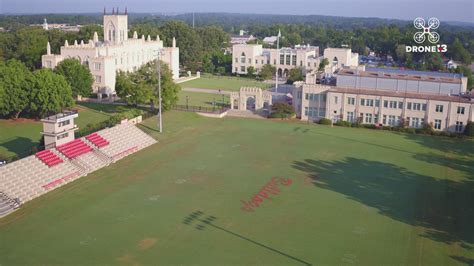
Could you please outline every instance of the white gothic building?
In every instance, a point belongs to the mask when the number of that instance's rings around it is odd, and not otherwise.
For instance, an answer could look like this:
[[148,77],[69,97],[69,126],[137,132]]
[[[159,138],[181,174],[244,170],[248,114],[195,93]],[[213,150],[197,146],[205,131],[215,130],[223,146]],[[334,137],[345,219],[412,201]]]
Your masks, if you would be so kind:
[[115,94],[115,83],[117,70],[133,72],[143,65],[158,58],[158,51],[160,51],[160,59],[167,63],[172,73],[173,79],[179,79],[179,49],[174,38],[172,47],[163,47],[163,42],[157,35],[154,41],[149,35],[145,38],[144,34],[139,38],[135,31],[132,38],[128,38],[128,18],[127,11],[123,14],[119,14],[118,11],[113,10],[112,14],[106,14],[104,9],[103,23],[104,37],[104,41],[99,41],[98,34],[94,32],[94,37],[86,43],[76,41],[70,46],[66,40],[65,45],[60,48],[60,54],[51,54],[51,49],[49,41],[47,45],[47,54],[42,56],[42,66],[45,68],[55,68],[62,60],[70,58],[76,58],[83,64],[88,66],[94,78],[93,88],[93,92],[99,95],[106,94],[110,96]]

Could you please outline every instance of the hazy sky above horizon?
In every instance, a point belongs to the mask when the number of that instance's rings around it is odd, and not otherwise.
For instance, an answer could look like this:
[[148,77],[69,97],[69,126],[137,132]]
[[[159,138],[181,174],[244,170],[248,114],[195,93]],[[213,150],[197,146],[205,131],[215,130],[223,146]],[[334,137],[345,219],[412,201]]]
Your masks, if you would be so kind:
[[417,17],[436,17],[443,21],[460,21],[474,23],[474,0],[340,0],[201,0],[79,0],[0,0],[0,13],[72,13],[101,12],[105,5],[108,9],[119,6],[122,11],[127,5],[129,12],[141,13],[201,12],[221,12],[244,13],[280,14],[305,15],[321,15],[355,17],[375,17],[411,20]]

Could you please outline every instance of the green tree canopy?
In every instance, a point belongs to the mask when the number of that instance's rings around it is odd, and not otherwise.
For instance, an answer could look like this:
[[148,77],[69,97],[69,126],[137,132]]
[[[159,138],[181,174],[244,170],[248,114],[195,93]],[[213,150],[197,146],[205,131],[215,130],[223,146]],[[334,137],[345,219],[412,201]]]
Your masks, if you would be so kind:
[[79,60],[73,59],[65,59],[56,66],[55,72],[63,76],[71,86],[72,90],[73,97],[82,96],[89,96],[92,91],[93,78],[91,73],[88,67],[80,63]]
[[267,80],[271,79],[276,72],[276,70],[275,66],[268,64],[267,64],[263,66],[260,72],[262,79]]
[[29,108],[33,115],[37,117],[44,117],[49,114],[61,112],[65,108],[74,106],[74,101],[72,97],[72,91],[71,87],[64,77],[55,73],[49,69],[41,69],[33,72],[31,87],[31,94]]
[[294,68],[289,71],[289,76],[287,80],[288,85],[289,84],[292,84],[297,81],[301,81],[305,79],[304,78],[303,73],[301,68]]
[[[116,88],[117,95],[123,99],[129,104],[136,105],[142,103],[151,103],[156,104],[158,103],[157,96],[158,96],[157,87],[158,81],[156,60],[143,66],[133,73],[121,72],[117,75]],[[170,72],[167,64],[161,62],[161,78],[162,100],[163,110],[169,110],[177,102],[178,98],[179,86],[173,82],[171,70]]]
[[0,112],[1,116],[18,118],[20,114],[28,107],[30,93],[31,73],[24,64],[16,60],[13,59],[0,64]]

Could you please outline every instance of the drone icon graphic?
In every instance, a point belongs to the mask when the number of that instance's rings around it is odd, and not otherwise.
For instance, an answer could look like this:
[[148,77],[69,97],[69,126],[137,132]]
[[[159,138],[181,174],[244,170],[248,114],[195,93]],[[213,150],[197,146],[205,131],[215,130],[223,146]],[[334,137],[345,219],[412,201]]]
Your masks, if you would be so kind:
[[414,26],[416,29],[423,30],[414,34],[414,41],[419,44],[423,43],[426,39],[426,35],[428,36],[428,40],[433,44],[438,42],[440,38],[439,33],[430,31],[439,28],[440,22],[437,18],[433,17],[428,20],[428,26],[425,26],[425,20],[419,17],[414,20]]

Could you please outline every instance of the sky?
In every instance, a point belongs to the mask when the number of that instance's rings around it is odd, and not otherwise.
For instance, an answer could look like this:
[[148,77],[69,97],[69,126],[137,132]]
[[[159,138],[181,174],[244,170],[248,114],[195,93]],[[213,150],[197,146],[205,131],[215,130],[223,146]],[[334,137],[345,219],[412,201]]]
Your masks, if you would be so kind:
[[442,21],[457,21],[474,23],[474,0],[0,0],[0,13],[81,13],[102,12],[104,6],[110,8],[119,6],[122,11],[126,5],[129,12],[138,13],[156,13],[213,12],[278,14],[305,15],[321,15],[355,17],[370,17],[391,18],[407,20],[412,20],[417,17],[436,17]]

